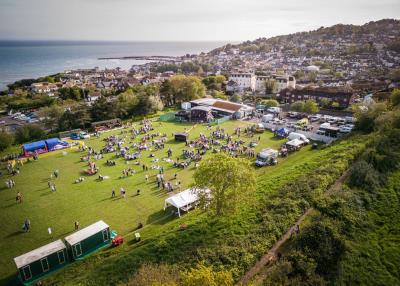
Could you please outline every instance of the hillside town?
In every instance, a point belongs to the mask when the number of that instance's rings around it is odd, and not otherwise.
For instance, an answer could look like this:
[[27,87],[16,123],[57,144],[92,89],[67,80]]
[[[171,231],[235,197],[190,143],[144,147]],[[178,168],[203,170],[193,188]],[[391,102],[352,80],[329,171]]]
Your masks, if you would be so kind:
[[[383,19],[374,9],[400,7],[400,3],[367,1],[362,4],[331,2],[320,5],[292,0],[276,4],[263,1],[234,1],[228,5],[213,0],[213,11],[201,1],[149,3],[145,1],[70,1],[62,9],[50,0],[34,2],[0,4],[9,27],[0,29],[0,54],[11,58],[0,60],[0,92],[0,258],[0,286],[7,285],[233,286],[300,285],[399,285],[400,235],[400,19]],[[240,42],[163,42],[170,35],[200,39],[211,36],[210,26],[217,37],[257,38],[261,35],[281,35]],[[34,39],[41,35],[64,40],[1,40],[6,36],[18,38],[22,29]],[[16,15],[24,12],[21,26],[7,15]],[[74,11],[75,21],[64,21],[69,11]],[[327,9],[340,11],[344,14],[336,20],[337,12],[327,15]],[[381,19],[359,25],[331,23],[362,23],[367,19]],[[138,41],[150,37],[161,42]],[[393,11],[384,14],[393,18]],[[34,6],[39,12],[30,12]]]

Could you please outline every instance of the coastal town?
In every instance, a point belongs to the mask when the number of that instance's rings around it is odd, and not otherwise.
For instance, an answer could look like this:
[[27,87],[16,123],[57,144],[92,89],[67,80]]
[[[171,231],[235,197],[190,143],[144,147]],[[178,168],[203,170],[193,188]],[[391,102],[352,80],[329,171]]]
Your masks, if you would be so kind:
[[[325,285],[341,279],[349,285],[364,285],[371,276],[359,264],[371,265],[363,259],[381,252],[379,242],[398,254],[393,233],[398,231],[398,224],[382,229],[382,225],[398,218],[398,193],[400,80],[400,20],[385,19],[360,25],[339,24],[310,31],[223,45],[210,51],[179,56],[151,55],[130,55],[98,58],[102,61],[135,59],[146,63],[134,65],[129,69],[96,67],[65,70],[35,79],[22,79],[10,84],[0,94],[0,177],[4,183],[0,189],[0,220],[5,221],[0,242],[0,285],[149,285],[193,286],[210,285]],[[376,284],[391,279],[393,286],[399,281],[398,271],[392,270]],[[366,234],[371,228],[377,238],[378,244]],[[370,266],[383,272],[381,263]],[[355,256],[363,263],[354,263]]]

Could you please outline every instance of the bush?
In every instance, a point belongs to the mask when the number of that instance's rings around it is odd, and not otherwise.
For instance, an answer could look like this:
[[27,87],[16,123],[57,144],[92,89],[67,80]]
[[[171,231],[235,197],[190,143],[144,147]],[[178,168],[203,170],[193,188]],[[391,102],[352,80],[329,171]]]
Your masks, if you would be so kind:
[[14,138],[12,134],[5,132],[0,132],[0,151],[2,151],[6,149],[13,144],[14,140]]
[[360,160],[354,164],[350,171],[350,175],[348,181],[349,186],[352,187],[365,188],[363,189],[375,191],[380,185],[381,180],[380,175],[374,168],[372,164],[370,164],[364,160]]
[[15,141],[20,144],[23,143],[31,141],[40,139],[44,136],[44,132],[42,128],[40,126],[32,124],[27,124],[17,129],[15,135]]

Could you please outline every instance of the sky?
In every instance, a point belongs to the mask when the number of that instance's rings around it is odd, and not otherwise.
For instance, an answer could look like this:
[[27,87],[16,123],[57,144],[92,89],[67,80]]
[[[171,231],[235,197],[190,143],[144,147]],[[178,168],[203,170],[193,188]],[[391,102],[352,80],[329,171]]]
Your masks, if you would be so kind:
[[338,23],[349,24],[360,24],[385,18],[399,18],[400,0],[282,0],[146,0],[140,1],[136,0],[0,0],[0,40],[91,40],[114,41],[230,41],[234,42],[316,29],[322,26],[330,26]]

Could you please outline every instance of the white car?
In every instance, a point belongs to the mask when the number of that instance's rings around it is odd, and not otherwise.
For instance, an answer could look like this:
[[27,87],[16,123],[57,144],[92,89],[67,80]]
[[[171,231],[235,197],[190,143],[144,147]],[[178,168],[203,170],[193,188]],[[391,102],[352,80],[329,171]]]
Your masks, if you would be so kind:
[[339,132],[344,133],[350,133],[352,130],[353,129],[347,126],[342,126],[339,128]]

